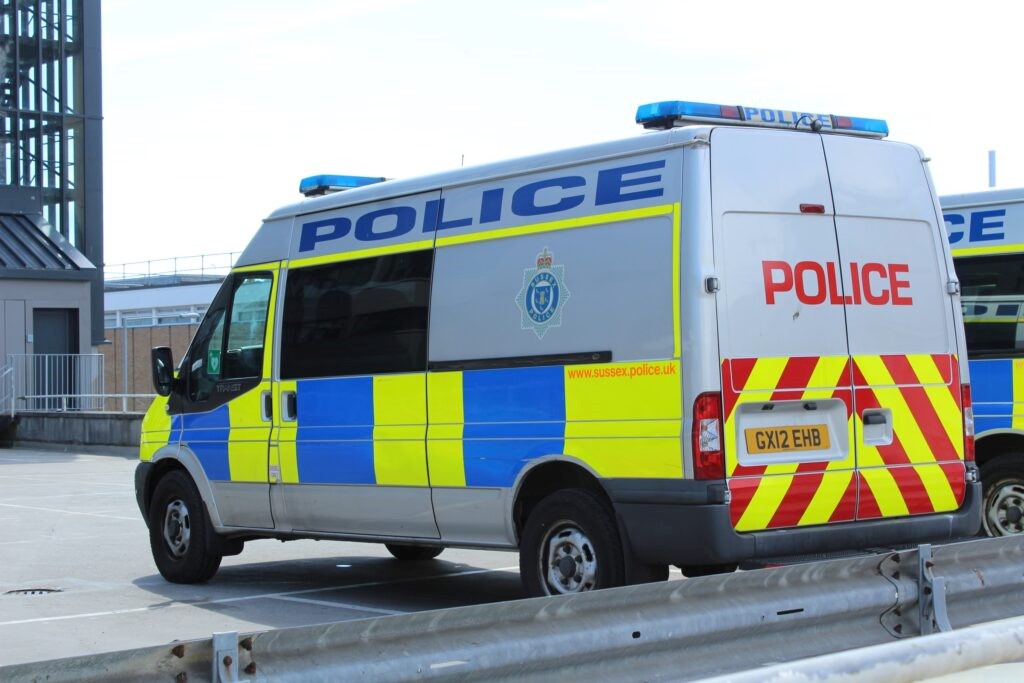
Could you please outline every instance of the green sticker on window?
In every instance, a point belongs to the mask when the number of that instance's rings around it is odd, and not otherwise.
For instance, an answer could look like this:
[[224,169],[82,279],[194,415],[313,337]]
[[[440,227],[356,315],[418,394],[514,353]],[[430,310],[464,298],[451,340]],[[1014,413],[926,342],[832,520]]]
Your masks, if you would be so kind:
[[208,349],[207,368],[207,372],[209,376],[219,376],[221,369],[221,351],[218,349]]

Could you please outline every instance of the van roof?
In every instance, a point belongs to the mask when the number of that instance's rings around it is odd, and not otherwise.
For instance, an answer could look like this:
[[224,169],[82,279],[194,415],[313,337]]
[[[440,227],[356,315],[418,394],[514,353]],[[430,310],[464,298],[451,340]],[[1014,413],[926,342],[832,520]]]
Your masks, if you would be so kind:
[[1020,201],[1024,201],[1024,188],[1014,188],[1012,189],[990,190],[977,192],[945,195],[939,197],[940,205],[944,208],[954,208],[987,204],[999,204]]
[[444,187],[453,187],[518,175],[527,172],[532,172],[627,155],[633,153],[658,150],[684,144],[703,133],[709,132],[713,126],[688,126],[669,130],[642,134],[630,138],[565,149],[404,179],[391,180],[301,200],[274,210],[264,221],[270,221],[423,192]]

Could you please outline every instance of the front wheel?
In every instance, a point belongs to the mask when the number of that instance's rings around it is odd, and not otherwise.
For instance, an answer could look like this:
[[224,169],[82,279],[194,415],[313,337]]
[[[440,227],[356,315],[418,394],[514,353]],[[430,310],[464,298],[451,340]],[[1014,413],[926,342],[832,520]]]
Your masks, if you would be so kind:
[[435,546],[422,546],[399,544],[385,544],[386,549],[397,559],[403,561],[424,561],[433,559],[440,555],[444,548]]
[[995,458],[982,467],[982,475],[984,494],[982,531],[989,536],[1007,536],[1024,532],[1024,455],[1008,454]]
[[220,566],[222,555],[208,550],[214,531],[208,520],[205,506],[191,478],[183,471],[172,471],[164,476],[156,486],[149,510],[150,544],[154,560],[161,575],[167,580],[174,583],[197,583],[206,581],[214,575]]
[[520,548],[520,572],[527,593],[532,596],[570,594],[623,585],[625,581],[622,543],[611,512],[607,504],[591,492],[581,489],[569,489],[551,494],[540,502],[529,515],[522,534]]

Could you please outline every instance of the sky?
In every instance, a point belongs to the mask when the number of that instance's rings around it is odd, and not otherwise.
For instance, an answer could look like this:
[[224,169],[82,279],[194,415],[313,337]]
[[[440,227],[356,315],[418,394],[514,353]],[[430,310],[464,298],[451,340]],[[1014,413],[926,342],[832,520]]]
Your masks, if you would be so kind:
[[171,2],[102,0],[105,262],[111,264],[240,251],[274,208],[297,201],[300,178],[323,173],[405,178],[524,155],[643,134],[633,120],[638,104],[667,100],[686,100],[881,118],[889,123],[890,139],[913,143],[926,151],[939,196],[988,188],[988,151],[997,151],[997,189],[1024,187],[1024,89],[1018,86],[1022,37],[1015,3],[978,0],[969,3],[859,0],[843,3],[653,0],[180,0]]

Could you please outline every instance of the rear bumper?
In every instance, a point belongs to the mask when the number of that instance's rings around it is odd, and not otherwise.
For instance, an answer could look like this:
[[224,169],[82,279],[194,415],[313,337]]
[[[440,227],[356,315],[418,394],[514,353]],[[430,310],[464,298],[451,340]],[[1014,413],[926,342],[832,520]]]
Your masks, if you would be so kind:
[[685,565],[728,563],[751,559],[810,554],[937,541],[975,535],[981,526],[981,482],[968,482],[962,506],[954,512],[742,533],[733,528],[725,495],[725,483],[688,480],[610,479],[603,482],[636,557],[644,563]]

